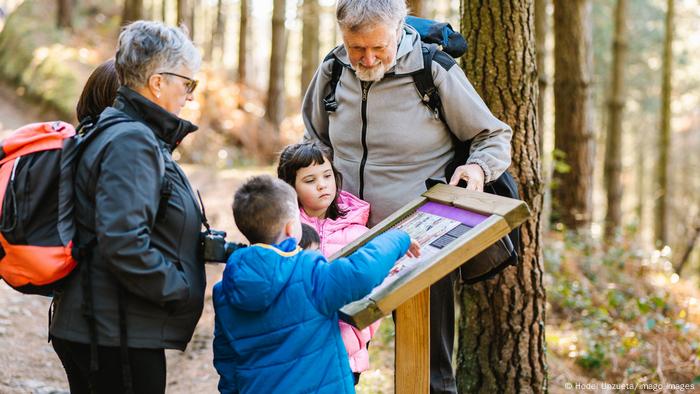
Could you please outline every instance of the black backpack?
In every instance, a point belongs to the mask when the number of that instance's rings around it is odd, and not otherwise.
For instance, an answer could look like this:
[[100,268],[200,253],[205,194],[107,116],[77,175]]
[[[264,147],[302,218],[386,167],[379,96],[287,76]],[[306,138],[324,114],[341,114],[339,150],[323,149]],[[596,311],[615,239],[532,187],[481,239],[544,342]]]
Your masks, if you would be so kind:
[[[455,59],[465,54],[467,50],[467,42],[461,34],[454,31],[449,24],[416,17],[407,16],[405,22],[416,29],[421,37],[424,67],[411,75],[424,104],[447,125],[443,115],[441,99],[435,86],[431,69],[433,60],[447,69],[457,64]],[[518,227],[510,233],[460,267],[459,270],[462,282],[472,284],[492,278],[507,267],[518,263],[518,248],[520,244],[520,231]],[[511,174],[506,170],[500,177],[484,185],[484,192],[511,198],[519,199],[518,187]],[[323,61],[333,60],[329,85],[331,91],[324,99],[325,110],[334,113],[339,107],[334,95],[343,70],[343,64],[335,58],[332,50]],[[465,163],[470,153],[471,141],[461,141],[451,132],[454,148],[454,157],[445,170],[445,179],[450,180],[457,167]],[[430,185],[432,180],[426,180],[426,186]],[[466,186],[465,182],[460,182],[460,186]]]

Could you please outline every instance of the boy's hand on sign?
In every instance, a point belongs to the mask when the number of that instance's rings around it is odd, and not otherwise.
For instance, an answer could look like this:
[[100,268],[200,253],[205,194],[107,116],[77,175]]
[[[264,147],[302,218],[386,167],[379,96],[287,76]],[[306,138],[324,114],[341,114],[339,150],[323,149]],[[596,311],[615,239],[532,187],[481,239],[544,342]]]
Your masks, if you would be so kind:
[[420,245],[416,240],[412,239],[411,240],[411,241],[407,254],[410,257],[415,258],[420,256]]
[[461,179],[467,182],[466,190],[483,191],[485,176],[484,172],[480,165],[476,164],[466,164],[456,168],[454,173],[449,183],[450,185],[457,186]]

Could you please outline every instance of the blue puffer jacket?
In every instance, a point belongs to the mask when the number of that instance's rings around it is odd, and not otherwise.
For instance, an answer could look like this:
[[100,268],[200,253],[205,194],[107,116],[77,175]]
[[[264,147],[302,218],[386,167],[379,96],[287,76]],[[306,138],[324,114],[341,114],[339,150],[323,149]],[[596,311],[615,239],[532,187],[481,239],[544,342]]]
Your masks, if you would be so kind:
[[238,250],[229,259],[221,281],[214,286],[213,299],[215,310],[214,364],[220,376],[219,389],[222,393],[354,393],[353,379],[338,326],[338,309],[348,303],[363,297],[384,279],[395,262],[407,251],[410,240],[405,232],[393,230],[378,237],[347,258],[341,258],[330,263],[318,252],[300,250],[292,237],[277,245],[258,244]]

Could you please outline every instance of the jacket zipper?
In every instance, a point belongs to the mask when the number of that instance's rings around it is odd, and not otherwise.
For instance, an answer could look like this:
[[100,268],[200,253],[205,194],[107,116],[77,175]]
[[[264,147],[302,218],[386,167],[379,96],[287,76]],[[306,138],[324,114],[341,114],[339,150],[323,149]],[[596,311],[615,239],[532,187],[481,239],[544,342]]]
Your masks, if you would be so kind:
[[360,164],[359,175],[359,198],[364,200],[364,170],[367,159],[368,153],[367,143],[366,139],[367,129],[367,101],[368,91],[372,83],[373,82],[369,82],[361,81],[362,91],[362,105],[361,109],[362,125],[362,135],[361,139],[363,150],[363,154],[362,159]]

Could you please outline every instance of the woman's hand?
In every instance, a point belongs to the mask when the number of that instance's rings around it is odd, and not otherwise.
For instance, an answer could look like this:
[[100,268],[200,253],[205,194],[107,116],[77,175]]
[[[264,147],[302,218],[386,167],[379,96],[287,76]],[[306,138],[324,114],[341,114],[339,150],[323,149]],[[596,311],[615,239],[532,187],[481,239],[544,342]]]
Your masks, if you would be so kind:
[[411,241],[407,254],[410,257],[415,258],[420,256],[420,245],[416,240],[412,239],[411,240]]
[[457,186],[460,180],[465,180],[467,183],[466,189],[468,190],[483,191],[485,176],[484,172],[480,165],[476,164],[466,164],[456,168],[454,173],[449,183],[451,185]]

